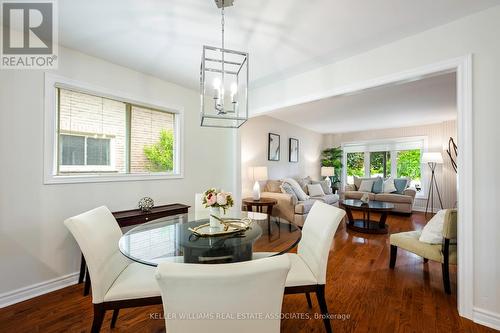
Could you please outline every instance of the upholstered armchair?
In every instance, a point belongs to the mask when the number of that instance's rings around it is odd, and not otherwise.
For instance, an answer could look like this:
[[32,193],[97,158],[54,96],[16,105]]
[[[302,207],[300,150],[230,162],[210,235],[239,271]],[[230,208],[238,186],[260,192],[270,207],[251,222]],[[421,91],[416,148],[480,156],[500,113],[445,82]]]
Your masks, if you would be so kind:
[[443,232],[442,230],[443,238],[441,244],[430,244],[419,241],[421,231],[414,231],[392,234],[390,237],[391,250],[389,267],[394,270],[396,260],[398,247],[416,254],[424,258],[424,264],[429,260],[440,262],[442,266],[443,283],[446,294],[451,294],[449,271],[449,264],[457,264],[457,248],[456,244],[457,232],[457,211],[454,209],[447,209],[444,216]]

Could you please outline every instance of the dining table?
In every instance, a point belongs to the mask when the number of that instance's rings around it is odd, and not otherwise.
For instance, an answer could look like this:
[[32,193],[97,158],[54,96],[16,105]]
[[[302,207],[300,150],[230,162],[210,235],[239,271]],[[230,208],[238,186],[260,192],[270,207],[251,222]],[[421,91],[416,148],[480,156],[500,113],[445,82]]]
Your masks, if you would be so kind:
[[[155,266],[164,261],[183,263],[221,264],[245,261],[287,253],[296,247],[301,238],[301,229],[295,224],[278,217],[270,216],[264,213],[241,211],[243,212],[228,212],[224,218],[243,219],[250,222],[248,229],[235,233],[224,235],[202,236],[192,231],[201,225],[209,223],[208,214],[192,213],[181,214],[162,218],[127,229],[119,241],[120,252],[129,259],[150,266]],[[254,255],[257,251],[259,255]]]

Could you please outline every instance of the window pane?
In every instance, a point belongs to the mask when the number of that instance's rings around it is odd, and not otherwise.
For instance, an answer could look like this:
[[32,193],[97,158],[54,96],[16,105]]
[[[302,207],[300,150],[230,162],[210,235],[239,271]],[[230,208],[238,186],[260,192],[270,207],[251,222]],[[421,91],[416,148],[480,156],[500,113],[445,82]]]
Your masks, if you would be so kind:
[[84,157],[85,137],[81,136],[61,135],[60,136],[61,165],[84,165]]
[[110,165],[110,139],[91,138],[87,138],[87,165]]
[[131,132],[130,171],[133,173],[156,172],[168,172],[174,170],[174,114],[135,106],[131,107]]
[[[79,165],[86,165],[86,168],[60,168],[61,172],[69,172],[73,173],[86,172],[98,172],[102,171],[111,172],[126,172],[126,123],[126,104],[122,102],[100,97],[59,88],[59,133],[66,135],[70,135],[82,137],[87,137],[87,146],[90,141],[90,147],[87,147],[87,164],[84,159]],[[102,142],[93,141],[96,136],[100,139],[105,136],[108,141],[107,145]],[[91,165],[98,166],[111,166],[108,168],[92,168]],[[108,144],[111,137],[113,140],[113,145]],[[84,152],[86,148],[82,148]],[[109,150],[113,147],[113,151]],[[61,157],[61,161],[65,157]]]
[[388,177],[391,173],[391,161],[390,152],[386,151],[387,152],[370,152],[370,176],[375,177],[379,176],[384,178]]
[[356,152],[354,153],[347,153],[347,181],[349,184],[353,184],[353,178],[354,176],[363,177],[364,175],[364,153],[362,152]]
[[420,149],[413,150],[399,151],[397,161],[397,177],[408,177],[412,179],[411,185],[420,191],[421,187],[421,153]]

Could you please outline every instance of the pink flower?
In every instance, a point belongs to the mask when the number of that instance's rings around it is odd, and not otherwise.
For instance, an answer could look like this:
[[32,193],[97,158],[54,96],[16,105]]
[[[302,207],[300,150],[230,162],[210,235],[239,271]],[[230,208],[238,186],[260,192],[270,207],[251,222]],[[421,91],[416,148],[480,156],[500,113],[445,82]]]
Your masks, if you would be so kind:
[[226,193],[225,193],[222,192],[217,194],[217,204],[221,206],[226,205],[227,203],[227,198]]
[[206,198],[206,203],[207,201],[206,205],[209,206],[211,206],[215,204],[217,202],[217,198],[215,194],[216,193],[209,193]]

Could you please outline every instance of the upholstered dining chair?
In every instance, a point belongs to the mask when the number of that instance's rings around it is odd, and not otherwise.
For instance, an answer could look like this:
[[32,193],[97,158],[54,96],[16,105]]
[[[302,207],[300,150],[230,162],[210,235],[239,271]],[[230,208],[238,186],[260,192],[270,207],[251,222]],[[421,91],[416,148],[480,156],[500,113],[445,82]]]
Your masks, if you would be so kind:
[[[311,292],[315,293],[320,307],[326,331],[332,333],[331,323],[328,317],[328,311],[325,294],[327,266],[329,254],[333,238],[340,223],[343,219],[345,215],[345,211],[341,209],[316,200],[304,223],[302,231],[302,237],[298,245],[297,253],[289,253],[285,255],[290,258],[291,268],[286,281],[285,294],[291,294],[304,293],[310,308],[312,304],[310,297]],[[267,253],[258,253],[254,253],[254,258],[264,257],[270,255]]]
[[114,217],[107,207],[102,206],[65,220],[64,223],[77,242],[86,260],[87,265],[91,280],[92,296],[92,301],[94,305],[94,315],[91,332],[99,332],[107,310],[114,310],[110,327],[114,327],[119,313],[119,309],[124,308],[161,304],[160,292],[154,276],[155,268],[145,265],[132,262],[120,253],[118,243],[122,233]]
[[444,289],[447,294],[451,294],[451,290],[449,272],[449,264],[457,264],[457,249],[456,245],[457,231],[457,213],[456,209],[447,209],[444,215],[443,234],[442,244],[430,244],[419,241],[421,231],[412,231],[393,234],[390,237],[390,242],[391,248],[389,266],[392,270],[395,267],[398,247],[418,255],[424,258],[424,264],[431,260],[442,263],[442,273]]
[[280,332],[281,309],[286,277],[290,267],[290,262],[287,256],[278,256],[270,258],[266,258],[244,262],[225,264],[195,264],[159,263],[156,273],[156,278],[160,288],[165,316],[166,327],[168,333],[202,332],[207,333],[232,332],[244,333],[267,332],[265,333]]

